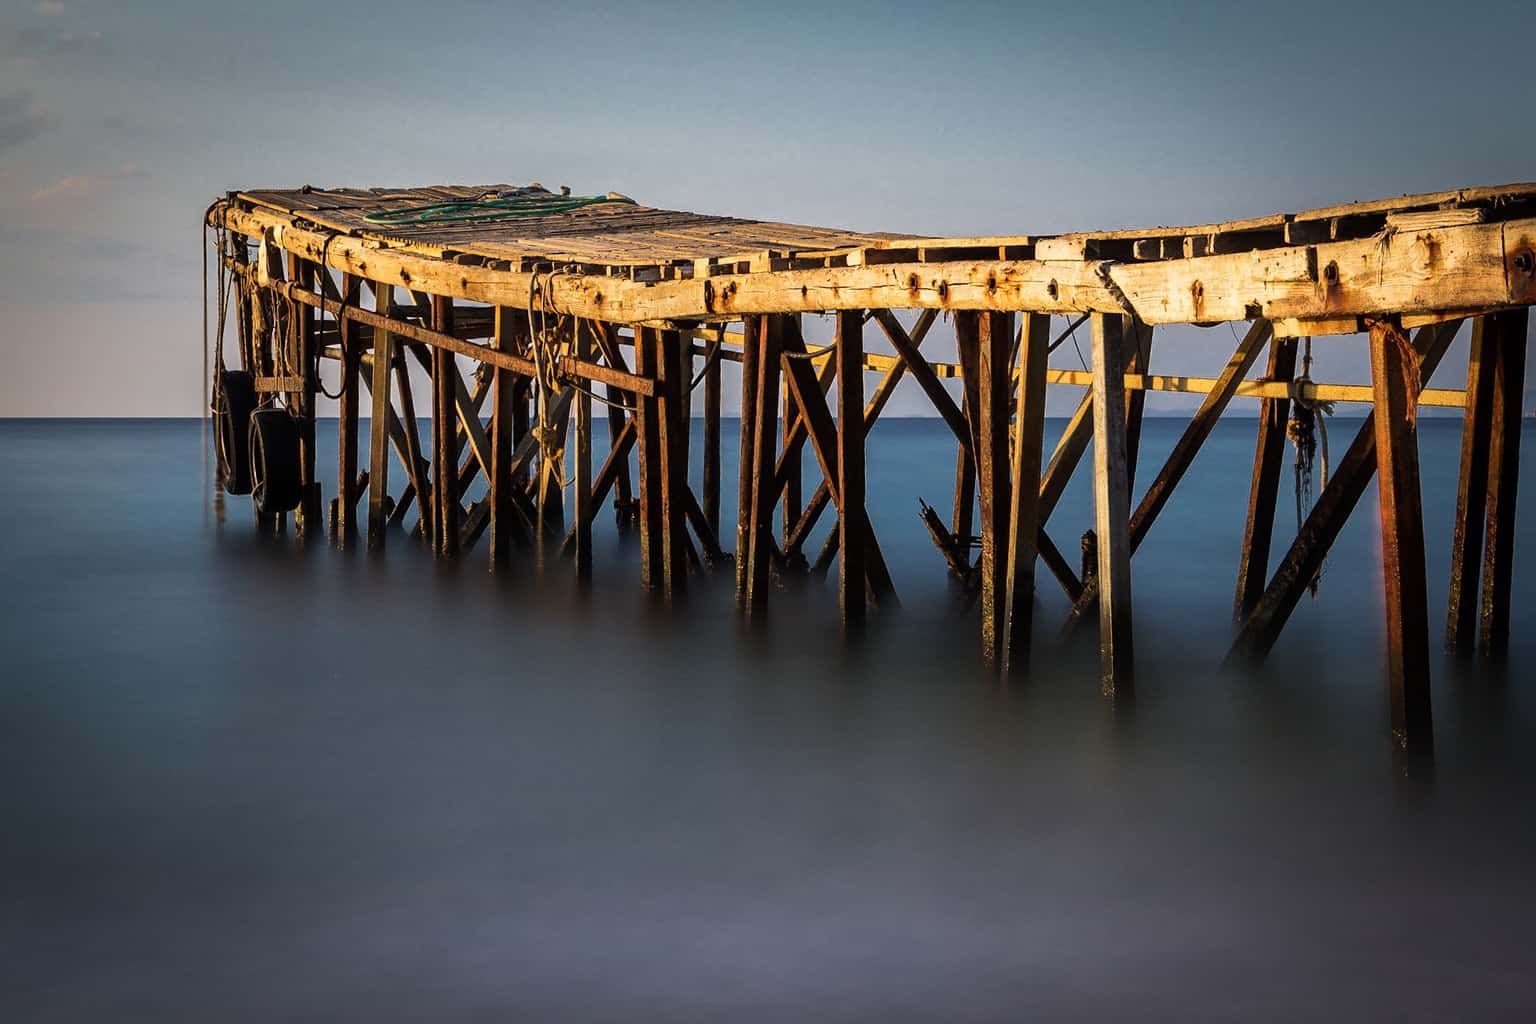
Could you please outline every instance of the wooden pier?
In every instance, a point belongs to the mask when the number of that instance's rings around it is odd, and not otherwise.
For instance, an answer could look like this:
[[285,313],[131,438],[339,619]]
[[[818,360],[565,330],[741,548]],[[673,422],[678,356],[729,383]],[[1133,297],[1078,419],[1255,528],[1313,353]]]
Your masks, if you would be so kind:
[[[213,394],[222,481],[232,493],[252,492],[262,530],[282,531],[291,511],[297,538],[380,549],[397,525],[447,559],[481,553],[502,567],[514,549],[536,548],[590,576],[593,521],[610,501],[622,529],[638,531],[641,586],[676,601],[693,575],[734,569],[738,609],[750,621],[766,616],[777,578],[838,567],[838,600],[849,631],[899,598],[866,509],[865,440],[901,379],[912,378],[956,437],[955,490],[951,518],[923,510],[947,568],[968,583],[979,611],[981,657],[1003,675],[1027,676],[1038,563],[1068,595],[1072,621],[1098,620],[1103,691],[1118,701],[1134,696],[1132,558],[1229,403],[1240,396],[1261,402],[1244,540],[1235,557],[1235,660],[1263,659],[1373,478],[1379,481],[1390,717],[1397,748],[1414,764],[1431,756],[1430,634],[1416,430],[1419,406],[1460,407],[1465,415],[1445,646],[1496,659],[1507,647],[1528,306],[1536,302],[1536,184],[1466,189],[1191,227],[1040,236],[933,238],[852,232],[652,209],[617,194],[587,196],[505,186],[231,192],[207,211],[219,261],[219,324],[235,324],[239,366],[219,364]],[[1272,577],[1268,570],[1287,434],[1331,402],[1366,402],[1373,411],[1335,464]],[[1245,322],[1233,356],[1215,379],[1150,373],[1157,326]],[[1143,399],[1154,389],[1203,395],[1182,437],[1132,508]],[[734,552],[721,539],[721,379],[727,363],[740,367],[742,404]],[[1316,384],[1297,363],[1313,337],[1358,334],[1369,337],[1370,386]],[[1095,515],[1080,568],[1043,528],[1090,446]],[[338,473],[326,518],[314,425],[321,358],[340,364]],[[1054,452],[1042,451],[1046,388],[1057,384],[1087,388]],[[1464,321],[1471,321],[1471,353],[1465,390],[1425,387]],[[1082,372],[1048,368],[1047,352],[1078,327],[1089,337],[1092,360]],[[920,349],[942,317],[953,326],[956,362],[929,360]],[[810,312],[835,318],[832,344],[808,346],[799,317]],[[694,391],[703,391],[703,452],[688,450]],[[407,366],[427,371],[431,392],[418,406]],[[836,518],[813,560],[807,542],[828,511]],[[821,478],[807,496],[801,458],[808,445]],[[594,467],[593,430],[607,429],[610,455]],[[363,463],[359,419],[366,404],[372,424]],[[894,355],[866,350],[869,331],[885,337]],[[431,438],[424,448],[415,423],[429,411]],[[688,482],[694,458],[704,469],[700,494]],[[477,476],[486,480],[485,497],[465,504]],[[922,311],[908,327],[892,311]],[[960,379],[958,402],[941,382]]]

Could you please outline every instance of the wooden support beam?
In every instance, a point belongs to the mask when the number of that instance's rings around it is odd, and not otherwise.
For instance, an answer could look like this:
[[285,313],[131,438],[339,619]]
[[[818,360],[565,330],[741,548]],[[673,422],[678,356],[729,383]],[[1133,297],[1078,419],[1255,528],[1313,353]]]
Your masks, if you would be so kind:
[[[433,517],[435,554],[444,558],[456,557],[459,552],[461,509],[457,475],[458,450],[455,423],[458,407],[458,386],[462,386],[452,352],[445,348],[433,348],[432,353],[433,398],[435,507]],[[452,332],[453,308],[451,300],[435,295],[432,300],[432,319],[434,329],[446,334]]]
[[[384,549],[388,516],[389,426],[394,415],[390,394],[390,369],[394,356],[393,337],[388,331],[374,331],[372,342],[370,431],[369,456],[369,490],[367,544],[368,550],[377,551]],[[392,300],[393,287],[375,282],[372,287],[377,310],[389,310]]]
[[754,394],[752,462],[742,467],[742,472],[752,477],[752,495],[746,582],[746,609],[749,620],[761,621],[767,614],[771,552],[774,548],[772,532],[773,510],[778,496],[771,486],[776,453],[781,356],[791,321],[785,315],[769,314],[761,318],[757,330],[758,353]]
[[866,619],[865,554],[872,541],[865,504],[865,460],[862,313],[856,310],[837,313],[835,345],[837,425],[836,448],[838,510],[838,533],[843,540],[839,574],[839,606],[844,630],[858,630]]
[[971,407],[980,517],[980,592],[982,657],[988,667],[1001,668],[1006,629],[1009,521],[1012,505],[1010,479],[1009,430],[1012,374],[1011,367],[1012,323],[1007,313],[955,313],[955,327],[962,365],[974,359],[973,387],[967,387],[967,400]]
[[[639,396],[635,413],[639,472],[638,476],[641,576],[642,589],[661,594],[666,573],[665,522],[663,511],[663,482],[661,412],[658,396]],[[636,327],[635,352],[636,369],[640,374],[654,378],[661,374],[661,355],[656,330]]]
[[[303,543],[319,537],[324,528],[321,512],[320,486],[316,474],[316,451],[315,422],[317,385],[313,358],[316,328],[314,313],[308,304],[291,311],[289,315],[297,318],[288,355],[289,365],[299,368],[304,387],[289,394],[289,409],[297,419],[300,438],[300,471],[302,499],[295,513],[295,538]],[[289,291],[318,301],[312,292],[318,277],[315,265],[290,253],[288,257]]]
[[[336,521],[333,525],[335,544],[344,549],[351,546],[357,537],[356,508],[359,494],[358,481],[358,441],[361,385],[359,381],[360,347],[356,336],[355,323],[343,319],[338,326],[340,340],[338,416],[338,477]],[[348,302],[360,302],[361,280],[345,273],[342,279],[342,290]]]
[[752,531],[752,510],[755,502],[754,471],[756,464],[757,411],[759,405],[757,392],[764,322],[761,317],[746,317],[743,322],[743,346],[741,370],[741,413],[738,470],[737,533],[735,553],[735,600],[738,611],[750,614],[752,610],[749,600],[750,590]]
[[[1260,412],[1246,521],[1241,548],[1233,620],[1241,622],[1255,606],[1267,580],[1274,521],[1286,448],[1286,429],[1291,405],[1287,397],[1263,399]],[[1276,337],[1271,340],[1265,380],[1289,383],[1294,375],[1298,339]]]
[[[397,342],[393,368],[400,401],[400,415],[408,457],[404,460],[411,485],[408,489],[417,495],[418,515],[418,533],[425,542],[431,537],[431,496],[432,490],[431,469],[422,451],[419,426],[407,364]],[[407,493],[403,493],[390,517],[391,523],[401,523],[410,504]]]
[[1101,687],[1105,695],[1124,699],[1134,695],[1128,478],[1123,368],[1126,362],[1123,319],[1116,315],[1095,314],[1092,318],[1092,344],[1095,520],[1098,549],[1097,585],[1099,597]]
[[796,405],[793,389],[785,388],[783,396],[783,411],[781,419],[781,452],[778,468],[783,482],[782,499],[780,511],[782,530],[786,543],[803,510],[804,486],[801,447],[792,445],[792,433],[798,428],[803,433],[802,421],[803,417]]
[[[1011,502],[1009,508],[1001,661],[1002,672],[1015,677],[1027,672],[1030,658],[1036,559],[1044,529],[1040,516],[1040,486],[1046,395],[1045,373],[1048,359],[1050,318],[1046,315],[1025,313],[1021,327],[1019,363],[1020,369],[1013,429]],[[1056,556],[1069,577],[1075,578],[1057,551]]]
[[[575,407],[574,503],[575,567],[578,580],[590,582],[593,567],[592,522],[592,441],[593,419],[592,399],[586,388],[581,388],[574,397]],[[574,323],[574,355],[577,360],[588,360],[593,346],[589,340],[593,327],[577,319]]]
[[[524,537],[514,504],[514,495],[521,492],[511,467],[512,451],[520,439],[518,426],[527,434],[526,379],[503,366],[493,369],[493,406],[491,420],[488,522],[490,567],[494,570],[506,564],[515,544]],[[526,316],[505,306],[495,307],[493,347],[497,352],[509,353],[517,351],[519,339],[526,336]],[[517,407],[520,399],[523,403],[520,424]]]
[[[620,478],[621,469],[627,470],[629,456],[634,447],[636,436],[635,419],[626,417],[617,436],[612,443],[609,451],[591,486],[591,496],[587,504],[589,517],[593,518],[609,492]],[[575,553],[576,533],[574,526],[567,534],[560,551],[561,557],[570,557]]]
[[1377,321],[1370,328],[1370,354],[1373,386],[1376,396],[1374,423],[1387,631],[1387,670],[1392,729],[1396,749],[1415,762],[1427,762],[1434,752],[1430,698],[1429,633],[1424,541],[1417,444],[1417,359],[1407,334],[1395,322]]
[[709,529],[718,537],[720,529],[722,377],[719,345],[723,344],[723,338],[716,341],[716,346],[708,355],[703,377],[704,403],[702,472],[702,515]]
[[[615,522],[620,536],[627,534],[636,521],[634,496],[629,462],[627,456],[615,464],[615,476],[613,480]],[[634,408],[634,397],[611,387],[608,391],[607,415],[610,439],[610,451],[618,445],[621,434],[627,426],[631,433],[628,444],[631,448],[634,442],[632,413],[625,410]],[[628,365],[623,356],[619,341],[616,325],[593,320],[594,326],[600,330],[596,338],[600,353],[610,367],[628,373]],[[620,408],[618,403],[624,403],[626,408]]]
[[1489,438],[1493,407],[1493,388],[1499,341],[1497,328],[1490,330],[1490,317],[1476,317],[1471,334],[1458,482],[1458,492],[1453,534],[1445,645],[1448,653],[1472,654],[1476,645],[1479,604],[1478,598],[1483,539],[1487,520],[1486,496],[1489,479]]
[[[1255,606],[1243,622],[1227,660],[1261,661],[1272,649],[1292,611],[1318,573],[1326,554],[1376,472],[1375,409],[1366,417],[1349,448],[1333,467],[1332,476]],[[1419,383],[1428,382],[1459,326],[1459,321],[1422,328],[1415,334],[1414,349],[1420,361],[1418,375]]]
[[1483,658],[1500,659],[1507,653],[1518,481],[1529,310],[1525,308],[1489,315],[1490,330],[1497,334],[1488,450],[1487,531],[1485,540],[1480,629]]
[[918,346],[888,309],[873,310],[873,317],[880,326],[917,383],[956,438],[957,442],[966,449],[970,449],[972,435],[966,416],[937,377],[932,367],[918,350]]
[[[1126,388],[1127,459],[1128,491],[1134,495],[1136,474],[1139,461],[1139,447],[1146,394],[1145,390]],[[1148,371],[1153,327],[1127,316],[1124,330],[1129,352],[1127,372],[1145,375]]]
[[686,508],[688,488],[688,451],[690,362],[682,334],[675,330],[647,330],[655,347],[662,388],[658,402],[661,486],[660,490],[664,576],[663,581],[664,597],[675,602],[685,594],[688,569],[688,542],[686,534]]

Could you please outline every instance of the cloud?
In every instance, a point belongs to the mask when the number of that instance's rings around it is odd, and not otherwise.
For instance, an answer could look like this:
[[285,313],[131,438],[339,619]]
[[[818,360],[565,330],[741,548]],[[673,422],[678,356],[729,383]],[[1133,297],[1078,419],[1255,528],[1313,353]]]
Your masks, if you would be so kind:
[[23,59],[51,58],[66,58],[88,56],[103,56],[111,51],[104,34],[98,32],[56,32],[34,27],[22,27],[14,31],[4,50],[6,55]]
[[44,16],[59,16],[64,14],[65,10],[65,4],[56,0],[41,0],[41,2],[37,3],[34,9],[37,14]]
[[77,204],[93,199],[109,189],[118,182],[145,177],[146,173],[138,163],[128,162],[114,169],[98,173],[69,175],[34,190],[28,199],[33,207],[47,207]]
[[18,92],[0,95],[0,153],[30,140],[42,132],[48,125],[48,119],[29,91],[23,90]]

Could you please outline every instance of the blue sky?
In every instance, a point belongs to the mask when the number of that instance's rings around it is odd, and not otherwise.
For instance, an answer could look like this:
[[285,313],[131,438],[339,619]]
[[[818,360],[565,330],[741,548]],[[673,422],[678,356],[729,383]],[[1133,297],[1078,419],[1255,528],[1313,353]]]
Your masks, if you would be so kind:
[[[1407,192],[1536,178],[1535,5],[1510,3],[1396,4],[1389,16],[1346,4],[858,4],[577,4],[532,6],[474,2],[333,4],[8,0],[0,13],[0,349],[0,415],[194,415],[199,408],[198,215],[212,196],[231,187],[540,180],[585,191],[619,190],[651,205],[866,229],[945,234],[1037,232],[1207,221]],[[1200,374],[1221,362],[1224,333],[1169,330],[1153,366]],[[1360,380],[1360,346],[1341,341],[1320,349],[1322,373]],[[893,411],[921,410],[907,395]]]

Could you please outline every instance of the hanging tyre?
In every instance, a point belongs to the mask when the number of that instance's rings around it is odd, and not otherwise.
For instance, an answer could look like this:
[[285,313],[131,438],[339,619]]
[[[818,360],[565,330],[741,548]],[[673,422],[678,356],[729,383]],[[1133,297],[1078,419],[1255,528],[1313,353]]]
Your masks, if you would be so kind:
[[223,370],[218,372],[215,384],[213,409],[215,449],[221,483],[230,495],[250,494],[252,488],[249,437],[249,420],[257,405],[253,375],[247,371]]
[[252,496],[258,513],[269,514],[291,511],[299,506],[302,493],[300,469],[300,439],[297,423],[287,410],[278,408],[255,410],[249,417],[249,447]]

